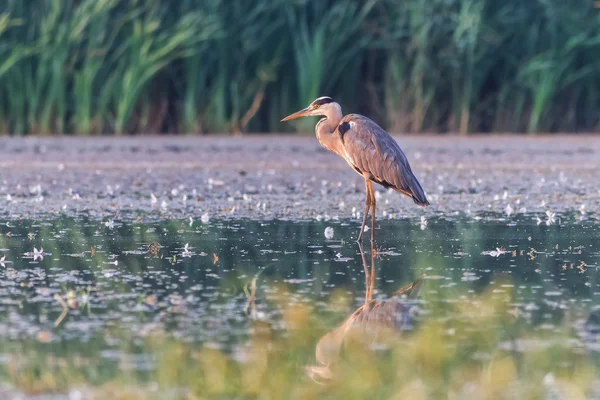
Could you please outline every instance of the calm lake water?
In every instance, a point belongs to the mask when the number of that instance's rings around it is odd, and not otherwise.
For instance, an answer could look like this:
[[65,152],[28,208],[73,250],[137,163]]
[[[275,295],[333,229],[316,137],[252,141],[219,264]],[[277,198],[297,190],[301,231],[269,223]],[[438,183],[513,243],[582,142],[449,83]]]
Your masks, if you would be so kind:
[[[502,368],[521,378],[552,384],[563,379],[589,393],[597,383],[589,375],[599,367],[596,306],[600,297],[600,228],[595,218],[574,214],[551,216],[522,215],[508,218],[498,215],[419,220],[387,220],[378,222],[374,259],[367,239],[363,254],[355,241],[358,221],[304,221],[300,222],[233,220],[144,222],[60,218],[52,221],[20,220],[0,224],[0,380],[26,393],[68,393],[75,386],[101,386],[108,383],[125,387],[153,383],[151,389],[169,399],[188,393],[255,397],[264,387],[251,388],[278,369],[284,382],[303,382],[302,390],[323,396],[323,384],[314,392],[305,367],[319,363],[314,351],[320,338],[340,326],[365,300],[365,272],[374,260],[375,274],[372,297],[378,301],[389,300],[395,291],[425,275],[418,298],[403,303],[405,342],[393,345],[417,350],[421,334],[426,336],[438,356],[421,350],[410,357],[422,369],[405,376],[407,386],[431,368],[445,378],[425,386],[434,392],[461,392],[470,378],[460,378],[458,389],[451,371]],[[399,378],[381,373],[374,381],[388,396],[403,389],[389,383]],[[269,349],[263,361],[255,363],[262,345]],[[384,347],[371,343],[377,361]],[[270,388],[270,394],[302,389]],[[212,375],[223,369],[220,387]],[[449,349],[452,353],[442,360],[435,358]],[[526,355],[544,349],[544,357]],[[245,380],[248,368],[258,375]],[[508,368],[497,359],[510,359]]]

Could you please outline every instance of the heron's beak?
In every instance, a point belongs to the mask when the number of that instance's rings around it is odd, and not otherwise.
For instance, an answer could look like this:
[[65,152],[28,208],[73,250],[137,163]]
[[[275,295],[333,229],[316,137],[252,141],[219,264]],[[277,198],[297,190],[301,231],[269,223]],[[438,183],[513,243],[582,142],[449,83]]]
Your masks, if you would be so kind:
[[298,117],[308,116],[311,109],[307,107],[308,108],[303,109],[292,114],[282,119],[281,122],[289,121],[295,119],[300,118]]

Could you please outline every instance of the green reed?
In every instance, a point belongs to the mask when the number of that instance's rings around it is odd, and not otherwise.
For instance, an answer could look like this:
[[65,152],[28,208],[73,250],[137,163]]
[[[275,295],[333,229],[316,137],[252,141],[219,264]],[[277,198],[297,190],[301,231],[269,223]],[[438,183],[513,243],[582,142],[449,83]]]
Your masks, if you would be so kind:
[[[309,0],[258,0],[253,2],[217,0],[97,0],[6,0],[0,7],[0,131],[11,134],[119,134],[145,132],[276,132],[291,128],[278,122],[282,117],[322,95],[331,95],[349,112],[363,112],[394,132],[596,131],[599,125],[600,35],[600,11],[588,0],[563,1],[421,0],[352,0],[344,2]],[[310,131],[312,123],[295,125],[301,131]]]

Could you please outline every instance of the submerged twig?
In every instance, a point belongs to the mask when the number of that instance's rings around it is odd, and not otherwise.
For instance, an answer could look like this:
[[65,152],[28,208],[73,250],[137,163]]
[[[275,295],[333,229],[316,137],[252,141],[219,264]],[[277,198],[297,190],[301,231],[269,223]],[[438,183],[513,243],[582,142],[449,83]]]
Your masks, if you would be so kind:
[[63,308],[62,312],[59,316],[55,321],[54,326],[55,327],[59,326],[62,321],[66,316],[68,314],[69,308],[67,304],[64,300],[59,294],[55,293],[54,297],[57,301]]

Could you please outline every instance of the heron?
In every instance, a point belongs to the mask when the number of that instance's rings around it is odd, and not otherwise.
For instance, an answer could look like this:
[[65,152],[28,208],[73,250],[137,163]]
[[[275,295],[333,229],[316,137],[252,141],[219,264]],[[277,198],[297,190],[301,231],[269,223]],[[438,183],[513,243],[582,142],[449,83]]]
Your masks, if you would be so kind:
[[372,183],[376,183],[386,188],[390,188],[411,198],[418,205],[424,207],[428,206],[429,202],[419,182],[412,171],[406,156],[395,140],[382,128],[369,118],[359,114],[349,114],[344,116],[340,105],[330,97],[324,96],[316,99],[309,106],[282,119],[283,123],[297,118],[311,116],[318,116],[322,117],[316,125],[315,130],[317,139],[324,148],[340,156],[360,175],[364,178],[366,194],[365,207],[360,232],[356,241],[361,242],[368,214],[371,212],[371,243],[374,242],[376,200],[373,189]]

